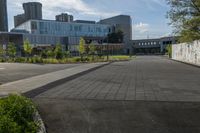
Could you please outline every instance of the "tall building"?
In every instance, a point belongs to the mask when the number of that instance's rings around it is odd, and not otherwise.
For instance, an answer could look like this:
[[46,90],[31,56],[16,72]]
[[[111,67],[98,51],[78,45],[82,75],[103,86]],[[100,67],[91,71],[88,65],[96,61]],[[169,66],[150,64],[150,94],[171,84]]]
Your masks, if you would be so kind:
[[27,3],[23,3],[23,6],[24,12],[25,13],[14,16],[14,26],[16,27],[27,21],[31,19],[40,20],[42,19],[42,4],[38,2],[29,2]]
[[16,27],[25,22],[25,15],[24,14],[20,14],[16,16],[14,16],[14,26]]
[[125,47],[126,51],[124,51],[128,54],[129,54],[131,49],[129,44],[130,44],[131,39],[132,41],[132,20],[130,16],[126,15],[120,15],[116,16],[109,18],[101,20],[100,21],[99,23],[102,24],[108,24],[113,26],[115,31],[121,30],[124,34],[124,42],[126,45],[126,49]]
[[8,26],[7,11],[7,1],[5,0],[0,0],[0,31],[8,31]]
[[73,16],[71,15],[66,14],[68,13],[63,13],[61,14],[56,16],[56,21],[65,22],[73,22]]
[[23,7],[25,14],[25,20],[35,19],[40,20],[42,19],[42,4],[38,2],[30,2],[26,3],[23,3]]

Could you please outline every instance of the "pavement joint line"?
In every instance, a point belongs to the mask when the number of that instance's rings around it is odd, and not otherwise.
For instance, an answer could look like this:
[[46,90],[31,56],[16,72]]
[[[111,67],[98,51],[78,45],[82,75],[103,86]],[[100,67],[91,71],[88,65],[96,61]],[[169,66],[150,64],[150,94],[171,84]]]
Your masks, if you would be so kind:
[[200,103],[199,101],[187,101],[181,100],[177,101],[171,100],[170,101],[166,100],[134,100],[118,99],[103,99],[87,98],[51,98],[43,96],[38,98],[43,99],[58,100],[62,100],[77,101],[82,101],[80,102],[85,101],[92,101],[107,102],[116,102],[120,101],[125,102],[139,102],[154,103],[187,103],[185,104],[189,103],[187,104],[194,103]]
[[72,67],[74,68],[69,68],[62,70],[57,71],[45,74],[32,77],[25,79],[19,80],[12,82],[7,83],[0,85],[0,95],[7,95],[15,93],[18,93],[26,95],[32,97],[34,97],[39,94],[45,91],[46,90],[48,90],[47,87],[50,88],[57,86],[61,84],[66,81],[69,81],[69,79],[74,79],[77,77],[104,66],[110,64],[109,62],[105,62],[103,63],[97,63],[85,64],[80,66]]

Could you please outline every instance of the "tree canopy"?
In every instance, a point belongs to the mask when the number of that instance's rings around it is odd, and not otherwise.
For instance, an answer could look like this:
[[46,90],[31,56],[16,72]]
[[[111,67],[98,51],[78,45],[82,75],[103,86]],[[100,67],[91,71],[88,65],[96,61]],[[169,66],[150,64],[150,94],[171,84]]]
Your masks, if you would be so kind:
[[25,53],[30,55],[32,52],[32,48],[30,43],[28,39],[26,39],[23,44],[23,48]]
[[119,31],[108,34],[108,36],[106,40],[108,43],[122,43],[123,42],[123,38],[124,36],[123,32],[119,30]]
[[17,50],[15,44],[11,42],[9,42],[7,50],[8,55],[11,57],[15,57],[16,56],[16,52]]
[[169,12],[167,14],[168,18],[170,18],[171,22],[170,24],[172,25],[174,29],[174,33],[178,36],[179,36],[179,41],[182,42],[189,42],[200,39],[200,0],[167,0],[167,1],[171,8]]
[[79,52],[81,55],[85,53],[86,49],[85,48],[85,42],[84,38],[81,37],[79,43],[79,47],[78,48]]

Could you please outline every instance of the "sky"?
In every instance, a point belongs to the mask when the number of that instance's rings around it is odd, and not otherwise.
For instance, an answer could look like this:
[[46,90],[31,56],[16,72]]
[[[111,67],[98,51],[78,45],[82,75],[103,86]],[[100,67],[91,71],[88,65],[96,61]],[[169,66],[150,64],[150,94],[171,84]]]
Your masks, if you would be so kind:
[[12,29],[14,26],[14,22],[13,17],[18,14],[24,13],[22,3],[27,2],[41,2],[43,5],[43,19],[47,19],[54,20],[56,15],[62,13],[68,13],[73,15],[75,20],[78,19],[91,20],[100,21],[98,20],[122,14],[125,15],[130,15],[132,19],[133,39],[140,39],[155,38],[167,36],[171,35],[172,31],[171,27],[168,25],[169,21],[166,17],[166,14],[170,7],[166,4],[166,0],[7,0],[8,4],[8,11],[9,29]]

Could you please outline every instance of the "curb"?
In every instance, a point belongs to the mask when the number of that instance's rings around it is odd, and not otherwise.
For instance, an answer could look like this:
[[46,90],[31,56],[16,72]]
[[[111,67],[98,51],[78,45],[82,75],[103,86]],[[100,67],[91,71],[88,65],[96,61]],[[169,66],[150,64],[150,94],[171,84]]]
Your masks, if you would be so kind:
[[23,93],[23,95],[29,98],[33,98],[40,94],[53,88],[60,85],[64,84],[66,82],[70,81],[86,74],[101,68],[106,66],[112,63],[113,62],[109,62],[106,64],[104,64],[100,66],[98,66],[94,68],[92,68],[88,70],[81,72],[71,76],[58,80],[45,85],[38,88],[36,88],[30,91]]
[[38,122],[40,125],[39,131],[36,133],[47,133],[44,122],[43,121],[38,111],[36,111],[34,118],[36,122]]

